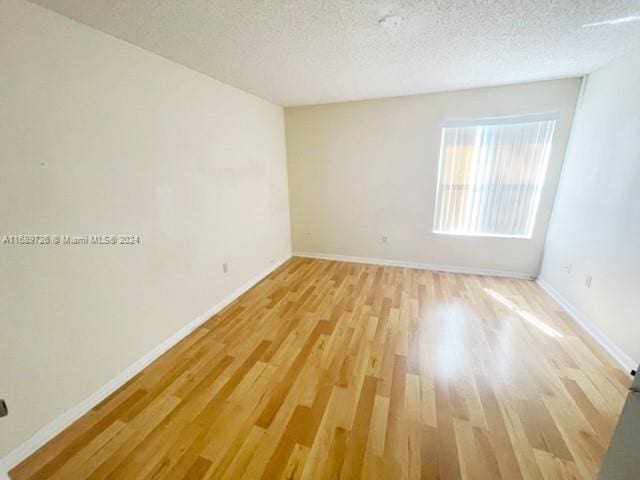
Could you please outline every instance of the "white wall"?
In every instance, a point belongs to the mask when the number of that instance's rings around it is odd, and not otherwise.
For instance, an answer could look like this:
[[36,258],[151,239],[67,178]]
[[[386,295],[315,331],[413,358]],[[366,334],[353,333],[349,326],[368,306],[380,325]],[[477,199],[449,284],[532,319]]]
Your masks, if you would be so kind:
[[[0,420],[0,457],[5,456],[42,426],[81,401],[151,349],[217,303],[255,275],[290,253],[290,237],[284,123],[282,108],[29,3],[16,0],[3,0],[0,7],[0,234],[138,234],[142,244],[134,246],[48,246],[0,245],[0,393],[9,404],[10,415]],[[230,263],[230,273],[222,274],[221,262]]]
[[[577,309],[585,320],[591,322],[627,356],[627,362],[640,362],[640,81],[640,51],[635,51],[589,75],[577,113],[574,128],[546,242],[541,278]],[[590,289],[585,286],[585,276],[593,276]],[[572,264],[571,274],[561,267]]]
[[[562,80],[464,91],[285,109],[286,121],[293,246],[295,251],[367,257],[511,272],[534,276],[538,271],[546,229],[561,168],[581,79]],[[560,112],[539,212],[532,239],[461,237],[433,234],[432,229],[442,121],[452,118],[475,118],[552,111]],[[389,236],[387,245],[380,242],[383,235]]]

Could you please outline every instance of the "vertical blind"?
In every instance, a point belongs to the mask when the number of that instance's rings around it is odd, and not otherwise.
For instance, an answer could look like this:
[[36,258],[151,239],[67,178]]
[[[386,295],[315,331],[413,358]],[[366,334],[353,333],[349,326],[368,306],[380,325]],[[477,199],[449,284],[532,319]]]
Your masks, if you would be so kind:
[[482,122],[459,122],[443,126],[439,167],[434,232],[461,235],[531,237],[546,171],[556,119],[551,116],[531,116],[518,118],[489,120]]

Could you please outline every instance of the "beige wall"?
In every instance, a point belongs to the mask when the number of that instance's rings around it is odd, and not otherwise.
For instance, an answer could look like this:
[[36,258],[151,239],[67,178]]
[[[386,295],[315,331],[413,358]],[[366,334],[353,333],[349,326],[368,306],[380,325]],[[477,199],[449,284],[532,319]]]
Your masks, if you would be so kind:
[[[640,52],[638,50],[589,75],[576,117],[575,125],[547,238],[541,278],[570,303],[586,321],[591,322],[620,349],[632,364],[640,361],[640,173]],[[584,281],[588,275],[592,277],[591,287],[587,288]],[[571,273],[561,267],[572,264]]]
[[[16,0],[3,0],[0,6],[0,234],[70,234],[111,233],[140,235],[142,242],[136,246],[24,246],[0,244],[0,395],[8,400],[11,415],[0,420],[0,457],[5,456],[41,427],[88,396],[136,360],[254,276],[291,252],[283,112],[281,108],[36,6]],[[230,273],[222,274],[221,262],[230,263]]]
[[[285,109],[291,205],[292,237],[294,251],[368,257],[511,272],[534,275],[538,272],[546,228],[562,163],[581,79],[562,80],[474,90]],[[532,239],[513,239],[445,236],[432,234],[435,193],[442,122],[448,119],[498,116],[551,111],[560,111],[545,187]],[[388,244],[382,244],[381,236],[388,236]]]

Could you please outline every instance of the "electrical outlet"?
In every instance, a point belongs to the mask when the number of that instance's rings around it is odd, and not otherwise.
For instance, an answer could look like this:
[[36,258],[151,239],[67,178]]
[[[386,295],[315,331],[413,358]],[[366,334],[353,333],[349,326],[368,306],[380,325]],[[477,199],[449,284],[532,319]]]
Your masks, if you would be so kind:
[[388,242],[388,236],[384,235],[381,237],[381,241],[383,244],[387,244]]
[[588,275],[589,276],[585,276],[585,287],[590,289],[592,281],[592,276]]
[[227,262],[224,262],[222,265],[222,267],[223,273],[227,273],[229,271],[229,267]]
[[565,270],[567,274],[570,274],[572,270],[572,264],[569,264],[561,267],[563,268],[561,269]]

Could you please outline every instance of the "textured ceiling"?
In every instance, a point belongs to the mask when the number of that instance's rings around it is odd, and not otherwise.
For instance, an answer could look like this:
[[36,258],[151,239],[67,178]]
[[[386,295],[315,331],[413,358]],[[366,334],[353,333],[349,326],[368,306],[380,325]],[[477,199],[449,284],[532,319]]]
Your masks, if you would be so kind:
[[[399,1],[351,0],[34,0],[34,2],[237,87],[284,106],[330,102],[458,89],[570,76],[589,72],[631,49],[640,46],[640,22],[585,28],[581,25],[640,13],[640,0],[407,0]],[[384,28],[377,21],[386,14],[403,17],[398,27]]]

